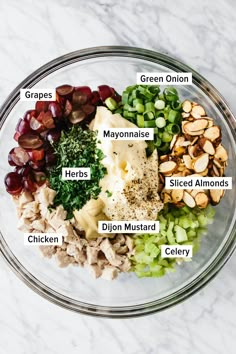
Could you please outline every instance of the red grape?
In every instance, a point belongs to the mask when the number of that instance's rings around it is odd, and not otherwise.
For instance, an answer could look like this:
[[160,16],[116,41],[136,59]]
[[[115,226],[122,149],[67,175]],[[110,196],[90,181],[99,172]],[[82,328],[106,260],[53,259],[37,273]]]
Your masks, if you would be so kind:
[[45,160],[40,160],[38,161],[30,161],[29,164],[32,169],[37,171],[41,171],[44,168],[45,164]]
[[49,102],[47,101],[37,101],[35,105],[35,108],[37,112],[42,112],[42,111],[46,112],[48,110]]
[[15,172],[19,174],[23,177],[25,177],[31,174],[32,170],[30,166],[20,167],[16,166],[18,167],[15,167]]
[[83,111],[84,111],[86,115],[89,115],[93,113],[95,109],[96,108],[92,105],[90,104],[86,104],[81,107]]
[[21,147],[25,149],[37,149],[39,148],[43,145],[44,141],[43,140],[38,133],[32,133],[34,132],[30,133],[23,134],[19,137],[18,142],[20,146]]
[[74,87],[70,85],[62,85],[58,87],[57,86],[56,91],[59,95],[64,97],[65,96],[70,96],[74,90]]
[[65,108],[64,112],[64,116],[67,117],[72,111],[72,105],[70,101],[68,100],[66,100]]
[[38,150],[33,150],[28,152],[29,155],[32,161],[35,162],[42,160],[44,157],[44,150],[42,149]]
[[52,115],[52,117],[54,117],[61,118],[62,114],[62,110],[60,104],[57,102],[51,102],[48,107],[48,110],[51,111]]
[[40,132],[44,130],[45,129],[44,125],[35,118],[33,116],[30,121],[30,128],[35,131]]
[[18,174],[15,172],[10,172],[5,176],[5,180],[4,180],[7,192],[14,195],[19,195],[22,190],[22,177]]
[[55,163],[56,165],[57,157],[53,149],[48,149],[48,152],[47,150],[45,158],[46,164],[46,166],[49,167],[54,165]]
[[111,97],[113,93],[112,92],[111,88],[107,85],[100,85],[99,87],[98,85],[98,90],[100,97],[103,102],[109,97]]
[[38,114],[39,113],[35,110],[30,110],[26,111],[26,112],[23,118],[24,121],[30,122],[30,121],[32,117],[37,118]]
[[75,105],[82,105],[86,103],[88,99],[88,96],[83,93],[79,92],[80,91],[75,91],[73,94],[72,99],[72,103]]
[[24,119],[20,119],[18,122],[18,123],[16,127],[16,131],[20,133],[21,134],[27,133],[31,130],[30,126],[28,122],[23,120]]
[[25,189],[31,192],[35,192],[37,188],[34,182],[32,177],[31,176],[30,174],[29,176],[25,177],[23,177],[23,184]]
[[90,100],[91,104],[97,105],[97,104],[101,103],[101,101],[98,91],[94,91],[93,90],[92,95]]
[[61,134],[60,130],[54,129],[52,129],[48,131],[47,134],[47,140],[51,143],[52,143],[56,142],[60,140]]
[[34,178],[36,182],[38,185],[39,186],[43,185],[45,183],[46,179],[46,175],[45,173],[40,171],[38,172],[34,171]]
[[44,126],[48,129],[50,129],[55,128],[54,119],[53,121],[52,113],[49,111],[45,112],[44,112],[42,116],[42,122]]
[[73,124],[74,124],[78,123],[82,121],[86,118],[86,114],[84,113],[82,109],[79,109],[75,111],[72,111],[72,113],[69,117],[70,122]]
[[18,132],[15,132],[14,137],[13,135],[14,140],[18,142],[19,136],[22,135]]
[[78,86],[80,87],[75,87],[75,92],[79,92],[85,95],[86,95],[89,99],[92,93],[91,89],[89,88],[91,87],[85,86]]
[[29,160],[29,156],[28,154],[23,148],[19,147],[14,147],[9,153],[8,157],[8,161],[11,166],[24,166]]

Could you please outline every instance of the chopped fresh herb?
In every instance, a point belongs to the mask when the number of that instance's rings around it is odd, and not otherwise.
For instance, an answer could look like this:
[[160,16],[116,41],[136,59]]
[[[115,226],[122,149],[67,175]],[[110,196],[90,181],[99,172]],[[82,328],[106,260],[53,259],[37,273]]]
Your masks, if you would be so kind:
[[[54,206],[60,205],[62,204],[64,208],[68,213],[68,218],[72,218],[74,209],[80,209],[92,198],[96,199],[100,193],[101,189],[98,182],[103,178],[106,173],[106,168],[101,163],[101,161],[104,157],[103,152],[97,148],[97,132],[89,130],[84,130],[78,126],[73,126],[68,132],[63,131],[59,142],[53,144],[54,149],[57,156],[57,163],[50,172],[50,185],[57,193],[57,194],[54,200]],[[91,180],[62,180],[61,176],[63,167],[89,167],[91,172]]]
[[111,192],[107,190],[105,191],[107,195],[107,197],[111,197],[112,196],[112,192]]

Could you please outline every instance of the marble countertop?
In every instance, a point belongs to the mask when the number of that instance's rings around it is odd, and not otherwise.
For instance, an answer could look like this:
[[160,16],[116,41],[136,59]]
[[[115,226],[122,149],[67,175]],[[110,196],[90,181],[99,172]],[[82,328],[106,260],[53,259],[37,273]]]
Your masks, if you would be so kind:
[[[236,47],[235,43],[236,23],[236,4],[234,0],[219,0],[214,2],[210,0],[189,1],[153,0],[128,1],[116,0],[55,0],[47,1],[19,0],[0,1],[0,62],[2,70],[0,72],[0,96],[2,102],[16,85],[35,69],[57,56],[82,48],[103,45],[131,45],[155,50],[175,56],[197,70],[217,87],[228,102],[233,112],[236,113],[235,89],[236,85]],[[234,255],[224,268],[210,284],[189,300],[161,313],[146,317],[128,320],[116,320],[85,317],[62,309],[48,302],[31,291],[13,274],[4,262],[0,259],[0,354],[42,354],[79,353],[148,354],[231,354],[235,352],[236,338],[235,334],[236,288],[235,275],[236,259]]]

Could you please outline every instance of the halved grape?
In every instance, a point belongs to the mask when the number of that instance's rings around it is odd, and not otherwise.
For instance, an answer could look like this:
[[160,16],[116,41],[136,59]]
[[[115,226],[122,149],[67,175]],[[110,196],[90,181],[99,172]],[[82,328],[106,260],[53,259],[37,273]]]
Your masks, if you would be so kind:
[[65,96],[70,96],[74,90],[74,87],[70,85],[62,85],[58,87],[57,86],[56,91],[59,95],[64,97]]
[[46,179],[46,175],[45,173],[40,171],[38,172],[34,171],[33,176],[34,174],[34,178],[36,182],[38,185],[39,186],[43,185],[46,181],[47,177]]
[[14,147],[9,153],[8,157],[8,161],[11,166],[23,166],[28,162],[30,158],[28,154],[23,148],[19,147]]
[[111,97],[113,93],[112,92],[111,88],[107,85],[101,85],[97,87],[99,88],[98,89],[99,95],[100,97],[103,102],[109,97]]
[[21,147],[25,149],[36,149],[40,148],[43,144],[44,141],[38,133],[32,133],[34,132],[30,133],[23,134],[19,137],[18,142],[20,146]]
[[95,106],[94,106],[90,104],[86,104],[81,107],[83,111],[84,111],[86,115],[88,115],[92,114],[95,110]]
[[71,116],[70,114],[69,119],[72,124],[76,124],[82,121],[86,118],[86,113],[81,109],[77,109],[79,110],[72,111]]
[[37,150],[33,150],[28,152],[29,155],[32,161],[35,162],[42,160],[44,157],[44,153],[45,155],[44,149],[39,149]]
[[20,133],[21,134],[27,133],[31,130],[30,126],[28,122],[23,120],[24,119],[20,119],[18,122],[18,123],[16,127],[16,131]]
[[79,87],[75,87],[75,91],[78,92],[79,92],[85,95],[86,95],[89,99],[92,93],[91,89],[89,88],[91,87],[85,86],[77,86]]
[[35,105],[35,108],[37,112],[44,112],[42,111],[46,112],[48,110],[49,102],[50,101],[37,101]]
[[79,92],[80,91],[76,91],[73,93],[72,100],[73,105],[77,105],[78,106],[82,105],[86,103],[88,99],[88,96],[83,93]]
[[32,169],[36,171],[42,171],[44,169],[45,165],[45,160],[43,159],[44,160],[34,161],[29,161],[29,164]]
[[56,164],[57,160],[57,157],[54,150],[52,148],[50,149],[46,152],[45,159],[46,163],[46,167],[50,167]]
[[33,116],[30,121],[30,128],[35,131],[40,132],[41,132],[45,129],[44,125],[35,118]]
[[25,121],[30,122],[30,121],[32,117],[37,118],[38,114],[39,113],[35,110],[27,110],[23,117],[24,122]]
[[57,129],[50,129],[47,133],[47,139],[50,143],[54,143],[60,140],[61,135],[61,131]]
[[96,105],[100,104],[102,103],[99,95],[98,91],[94,91],[93,90],[92,95],[90,99],[91,104]]
[[72,111],[72,105],[70,101],[68,100],[66,100],[65,108],[64,111],[64,115],[65,117],[69,116],[69,115]]
[[62,114],[62,110],[60,104],[57,102],[51,102],[48,107],[48,110],[52,113],[52,117],[57,118],[55,117],[60,118],[61,118]]
[[23,185],[25,189],[31,192],[35,192],[37,189],[36,185],[35,184],[31,175],[30,175],[26,177],[23,177]]

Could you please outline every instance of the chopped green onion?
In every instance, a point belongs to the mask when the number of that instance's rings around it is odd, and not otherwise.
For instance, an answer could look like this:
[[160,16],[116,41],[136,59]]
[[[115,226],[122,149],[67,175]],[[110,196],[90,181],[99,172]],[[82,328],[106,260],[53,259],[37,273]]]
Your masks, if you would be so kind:
[[110,97],[106,99],[105,102],[106,106],[112,111],[116,109],[117,107],[117,102],[112,98]]
[[166,120],[162,117],[160,117],[155,120],[156,124],[156,125],[158,128],[162,128],[166,126]]
[[144,105],[140,103],[137,103],[135,106],[136,109],[138,113],[143,113],[145,109]]
[[166,143],[172,142],[171,141],[173,137],[172,135],[167,132],[163,132],[162,141]]
[[149,120],[151,121],[144,121],[144,127],[147,128],[152,128],[156,127],[156,124],[154,120]]
[[167,128],[165,129],[168,133],[173,134],[178,134],[180,132],[180,128],[179,125],[175,124],[169,124],[165,127]]
[[161,100],[156,100],[154,105],[157,110],[161,110],[165,108],[165,101]]
[[143,115],[137,115],[137,123],[138,127],[143,128],[144,128],[145,124],[144,126],[145,121],[144,123],[144,119]]
[[145,120],[151,120],[155,118],[154,113],[150,111],[148,112],[144,112],[144,116]]
[[168,114],[168,121],[172,123],[174,123],[178,114],[178,112],[173,110],[170,110]]

